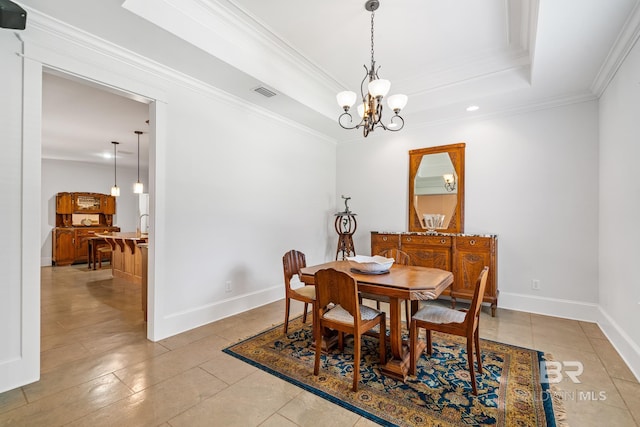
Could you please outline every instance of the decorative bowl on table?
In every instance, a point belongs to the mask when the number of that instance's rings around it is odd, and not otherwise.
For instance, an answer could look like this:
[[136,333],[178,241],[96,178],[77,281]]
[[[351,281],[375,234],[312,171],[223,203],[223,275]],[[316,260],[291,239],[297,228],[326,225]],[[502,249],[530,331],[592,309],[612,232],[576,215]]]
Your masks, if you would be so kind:
[[355,256],[346,258],[350,265],[352,270],[358,273],[367,274],[382,274],[387,273],[395,261],[394,259],[376,255],[374,256],[367,256],[357,255]]

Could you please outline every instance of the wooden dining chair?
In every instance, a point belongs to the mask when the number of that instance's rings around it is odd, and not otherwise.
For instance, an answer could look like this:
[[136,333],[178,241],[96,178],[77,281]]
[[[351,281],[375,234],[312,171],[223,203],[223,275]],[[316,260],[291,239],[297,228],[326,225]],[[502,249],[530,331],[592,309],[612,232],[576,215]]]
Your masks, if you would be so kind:
[[[98,246],[96,250],[98,259],[98,268],[102,270],[102,266],[103,256],[107,255],[110,263],[112,263],[113,252],[110,245],[106,244],[107,245],[102,245]],[[94,270],[95,268],[95,254],[94,256]]]
[[481,352],[479,344],[479,322],[481,307],[486,286],[489,267],[485,266],[478,277],[472,301],[468,310],[456,310],[435,305],[427,305],[413,315],[410,325],[410,367],[409,374],[416,375],[416,363],[418,336],[418,328],[425,328],[427,353],[431,356],[432,350],[431,331],[441,332],[466,337],[467,345],[467,356],[472,387],[474,395],[477,395],[477,390],[473,362],[473,350],[474,344],[478,368],[478,373],[482,374]]
[[[411,261],[410,256],[405,252],[394,248],[389,250],[381,251],[378,255],[388,258],[393,258],[397,264],[404,265],[411,265]],[[360,293],[361,299],[366,299],[376,301],[376,307],[379,311],[381,302],[389,303],[389,297],[362,292]],[[405,319],[407,328],[409,327],[411,314],[410,304],[410,300],[405,300]]]
[[311,285],[306,285],[302,287],[294,289],[291,286],[291,280],[294,275],[300,276],[300,269],[306,267],[306,261],[305,254],[296,250],[291,250],[283,255],[283,265],[285,285],[285,293],[286,303],[285,310],[284,333],[286,334],[288,330],[288,326],[290,307],[290,300],[293,299],[304,302],[303,323],[306,323],[307,313],[309,304],[313,305],[311,309],[315,311],[315,306],[316,293],[315,286]]
[[[384,312],[359,304],[359,299],[356,279],[347,273],[333,269],[325,269],[317,272],[314,277],[316,289],[317,303],[315,338],[316,342],[315,349],[314,375],[318,376],[321,355],[323,331],[327,328],[339,331],[339,345],[341,352],[344,348],[343,336],[345,333],[354,335],[354,354],[353,383],[352,390],[357,392],[359,379],[361,351],[361,335],[380,324],[380,331],[386,331],[386,316]],[[380,364],[384,364],[386,360],[386,350],[384,334],[380,334],[379,343],[379,354]]]

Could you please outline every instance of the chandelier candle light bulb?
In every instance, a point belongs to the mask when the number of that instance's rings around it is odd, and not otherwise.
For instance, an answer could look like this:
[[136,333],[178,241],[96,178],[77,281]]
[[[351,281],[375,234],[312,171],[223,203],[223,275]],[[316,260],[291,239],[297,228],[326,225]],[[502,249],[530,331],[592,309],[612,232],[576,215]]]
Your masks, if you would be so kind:
[[[388,106],[394,113],[388,125],[382,123],[383,111],[383,105],[382,100],[389,92],[391,85],[389,80],[379,78],[378,71],[380,67],[376,68],[374,56],[374,12],[379,8],[379,0],[366,0],[365,9],[371,12],[371,64],[369,69],[365,64],[366,75],[361,83],[362,104],[358,104],[357,111],[361,119],[359,123],[352,126],[353,118],[349,112],[350,108],[356,103],[357,94],[351,91],[344,91],[337,94],[336,98],[338,103],[345,111],[338,117],[338,122],[343,129],[354,129],[363,128],[363,134],[366,138],[375,128],[380,127],[385,130],[394,131],[401,130],[404,126],[404,119],[398,114],[407,105],[408,96],[400,94],[390,96],[387,100]],[[366,94],[364,88],[367,81],[367,86]]]

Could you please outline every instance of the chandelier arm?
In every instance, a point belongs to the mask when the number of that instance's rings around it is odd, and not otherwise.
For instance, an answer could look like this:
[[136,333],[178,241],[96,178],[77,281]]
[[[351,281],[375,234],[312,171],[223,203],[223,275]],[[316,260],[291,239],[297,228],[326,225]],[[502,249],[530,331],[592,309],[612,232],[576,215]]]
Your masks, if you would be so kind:
[[388,125],[385,129],[390,131],[395,132],[400,130],[403,129],[405,123],[403,118],[399,115],[396,113],[392,118],[390,123],[394,123],[394,119],[399,119],[401,123],[397,128],[389,128]]
[[373,76],[376,78],[374,79],[379,79],[378,71],[380,70],[381,66],[378,66],[373,73]]
[[[366,65],[362,65],[365,69],[365,75],[362,81],[361,82],[361,90],[362,102],[365,103],[365,89],[364,91],[365,86],[365,82],[368,78],[370,82],[371,81],[370,72]],[[368,94],[368,89],[366,90],[367,94]]]
[[356,129],[363,125],[363,121],[362,121],[354,126],[345,126],[342,121],[343,117],[348,116],[349,118],[349,123],[353,123],[353,119],[350,113],[346,112],[344,112],[339,116],[338,121],[339,125],[343,128],[349,130]]

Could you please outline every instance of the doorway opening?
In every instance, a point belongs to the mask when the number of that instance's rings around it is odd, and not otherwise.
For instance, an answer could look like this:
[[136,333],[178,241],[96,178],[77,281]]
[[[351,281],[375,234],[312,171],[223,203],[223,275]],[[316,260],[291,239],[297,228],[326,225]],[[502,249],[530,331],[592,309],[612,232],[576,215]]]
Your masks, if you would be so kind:
[[[142,223],[149,221],[150,240],[153,240],[153,218],[148,216],[149,199],[154,199],[150,161],[154,143],[153,100],[110,86],[43,66],[42,78],[41,203],[41,266],[56,270],[54,253],[53,234],[56,224],[56,195],[61,192],[108,194],[115,181],[122,190],[117,198],[113,224],[123,232],[134,232],[148,225]],[[71,287],[84,282],[87,293],[74,303],[66,318],[66,329],[83,326],[82,310],[90,310],[92,315],[103,306],[104,322],[114,322],[108,316],[118,316],[118,311],[110,311],[116,306],[122,307],[120,313],[126,317],[135,312],[136,305],[131,306],[129,298],[140,298],[148,293],[136,292],[121,279],[110,278],[111,264],[103,264],[102,271],[94,271],[84,260],[89,261],[86,242],[81,239],[73,239],[74,260],[63,274],[42,274],[42,287],[46,280],[54,281],[59,280]],[[54,338],[44,339],[46,332],[43,324],[41,352],[64,353],[60,343]],[[49,307],[42,307],[43,316],[62,308],[56,305],[59,301],[48,301]],[[135,194],[132,187],[139,179],[144,185],[144,194]],[[114,160],[112,140],[120,143]],[[40,304],[47,295],[43,289]],[[142,322],[147,337],[147,325]],[[141,131],[138,143],[137,131]],[[88,233],[91,224],[83,232]],[[154,265],[151,259],[148,265]],[[139,316],[144,319],[141,310]],[[58,294],[57,299],[64,298]]]

